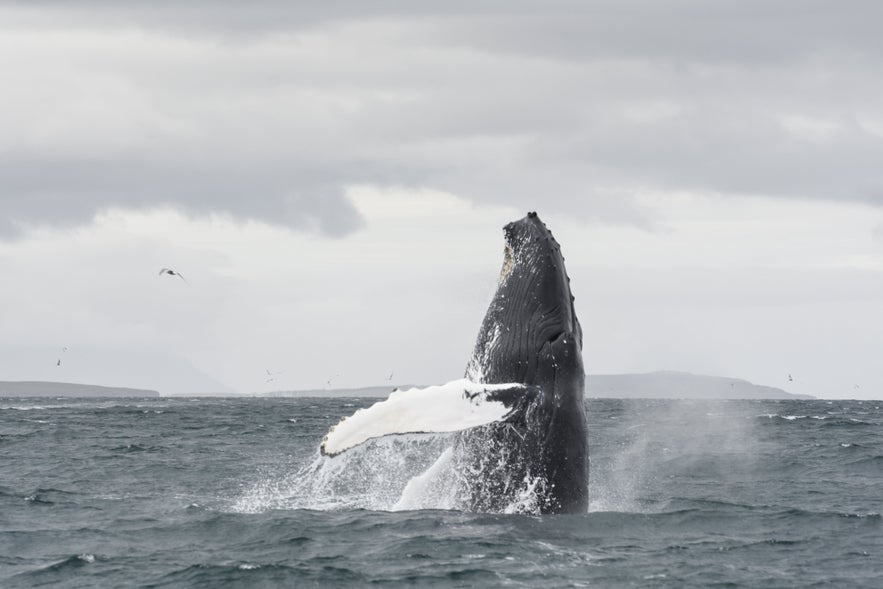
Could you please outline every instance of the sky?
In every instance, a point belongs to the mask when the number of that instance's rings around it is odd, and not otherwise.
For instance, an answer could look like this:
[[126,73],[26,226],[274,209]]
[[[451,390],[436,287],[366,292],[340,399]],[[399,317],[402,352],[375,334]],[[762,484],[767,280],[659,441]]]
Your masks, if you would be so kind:
[[[873,1],[702,2],[683,0],[427,2],[50,1],[5,1],[0,11],[0,380],[58,380],[186,393],[441,383],[461,377],[502,265],[502,226],[536,209],[562,244],[584,333],[584,357],[589,375],[674,370],[733,377],[827,398],[883,398],[883,378],[877,357],[883,343],[883,42],[879,32],[883,6]],[[160,275],[165,266],[185,276]]]

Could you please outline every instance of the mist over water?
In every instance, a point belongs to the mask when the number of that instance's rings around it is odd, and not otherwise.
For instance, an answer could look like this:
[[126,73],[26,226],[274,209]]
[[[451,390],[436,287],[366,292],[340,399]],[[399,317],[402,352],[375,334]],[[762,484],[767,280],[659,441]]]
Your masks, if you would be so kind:
[[883,412],[874,401],[704,401],[588,400],[591,459],[589,513],[575,516],[531,516],[530,485],[524,485],[523,501],[491,514],[462,512],[458,490],[463,483],[452,449],[455,434],[411,435],[377,439],[334,458],[320,457],[317,447],[329,427],[374,399],[183,399],[107,400],[1,399],[0,404],[0,587],[191,587],[296,585],[300,587],[403,586],[630,586],[705,587],[711,585],[797,587],[827,583],[837,586],[876,587],[883,558],[883,485]]
[[[591,416],[596,422],[596,430],[603,427],[607,437],[601,442],[610,450],[594,453],[590,478],[592,500],[589,510],[640,512],[658,509],[672,499],[707,496],[706,482],[711,480],[718,489],[718,499],[731,495],[747,480],[754,476],[763,444],[769,452],[775,444],[771,441],[761,442],[751,404],[739,401],[646,400],[617,406],[611,401],[609,411]],[[677,497],[662,494],[674,473],[682,473]],[[612,423],[602,424],[605,419]]]

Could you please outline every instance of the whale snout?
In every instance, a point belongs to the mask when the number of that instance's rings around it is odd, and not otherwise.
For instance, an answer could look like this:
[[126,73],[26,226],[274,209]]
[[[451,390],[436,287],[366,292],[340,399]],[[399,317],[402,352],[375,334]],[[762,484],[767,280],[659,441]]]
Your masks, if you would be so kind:
[[532,250],[531,254],[548,253],[560,249],[546,225],[540,219],[536,212],[528,212],[526,216],[516,221],[510,222],[503,227],[506,246],[517,255],[528,249]]

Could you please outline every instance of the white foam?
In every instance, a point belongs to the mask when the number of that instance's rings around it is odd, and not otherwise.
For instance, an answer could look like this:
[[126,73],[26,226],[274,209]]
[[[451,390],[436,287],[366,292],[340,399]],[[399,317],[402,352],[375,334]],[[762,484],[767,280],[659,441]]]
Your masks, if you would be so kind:
[[371,439],[393,434],[416,433],[442,433],[459,431],[499,421],[507,416],[509,409],[502,402],[489,400],[488,396],[491,392],[525,386],[516,384],[478,384],[463,378],[438,386],[431,386],[423,389],[415,388],[391,393],[388,399],[357,411],[350,418],[345,418],[330,430],[322,444],[322,449],[326,454],[335,455]]
[[447,498],[451,504],[445,504],[445,497],[440,496],[438,482],[449,469],[453,456],[453,447],[448,447],[426,471],[410,480],[405,487],[399,499],[392,507],[393,511],[422,509],[429,504],[436,508],[445,509],[454,509],[454,497],[448,493]]
[[322,456],[317,452],[312,461],[293,472],[262,473],[228,508],[232,511],[242,513],[258,513],[274,509],[307,509],[324,510],[351,509],[390,510],[399,500],[408,481],[419,475],[432,465],[450,444],[449,435],[442,434],[391,436],[375,439],[335,457]]

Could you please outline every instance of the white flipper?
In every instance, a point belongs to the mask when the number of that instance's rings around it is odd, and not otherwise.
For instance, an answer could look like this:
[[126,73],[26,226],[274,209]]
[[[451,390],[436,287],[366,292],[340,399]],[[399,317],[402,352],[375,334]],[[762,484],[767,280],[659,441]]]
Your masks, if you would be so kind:
[[370,439],[392,434],[454,432],[506,419],[515,405],[512,401],[514,396],[531,393],[531,387],[519,384],[478,384],[465,379],[460,379],[443,385],[392,392],[388,398],[369,407],[359,410],[333,427],[324,438],[321,448],[322,454],[335,455],[360,444]]

